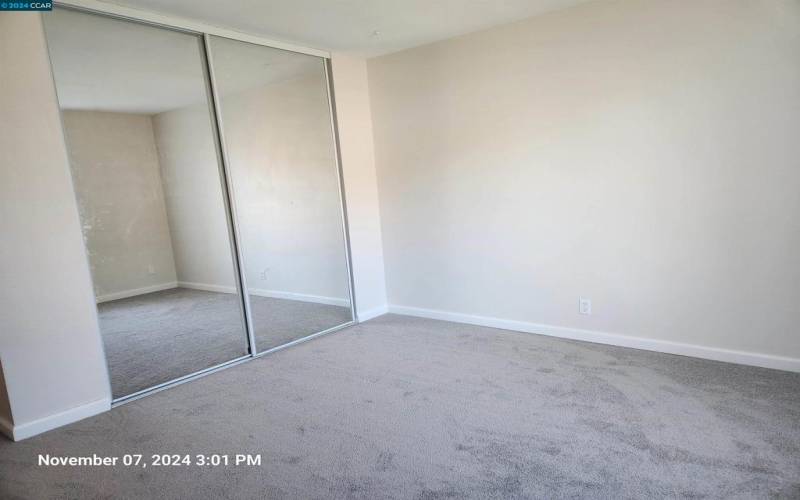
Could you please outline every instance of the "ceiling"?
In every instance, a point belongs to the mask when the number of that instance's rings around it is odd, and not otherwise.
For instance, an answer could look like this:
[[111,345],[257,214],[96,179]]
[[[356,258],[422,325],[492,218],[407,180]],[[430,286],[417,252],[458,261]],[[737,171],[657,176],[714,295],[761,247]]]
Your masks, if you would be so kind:
[[[200,53],[200,40],[194,36],[110,18],[60,9],[43,16],[60,106],[67,110],[86,110],[153,114],[206,102],[206,85]],[[324,66],[320,58],[224,39],[212,39],[211,46],[217,84],[222,96],[253,88],[311,76],[324,77]]]
[[[241,0],[225,4],[224,8],[215,0],[116,0],[119,5],[169,14],[311,47],[366,56],[388,53],[589,1],[582,0]],[[205,85],[198,39],[193,36],[134,23],[60,9],[43,16],[61,106],[65,109],[108,111],[153,114],[206,102]],[[228,93],[313,75],[323,75],[322,61],[318,58],[244,43],[218,41],[211,46],[219,89]]]
[[514,21],[583,3],[590,0],[243,0],[223,2],[216,0],[113,0],[115,4],[178,16],[315,48],[349,53],[368,57],[385,54]]

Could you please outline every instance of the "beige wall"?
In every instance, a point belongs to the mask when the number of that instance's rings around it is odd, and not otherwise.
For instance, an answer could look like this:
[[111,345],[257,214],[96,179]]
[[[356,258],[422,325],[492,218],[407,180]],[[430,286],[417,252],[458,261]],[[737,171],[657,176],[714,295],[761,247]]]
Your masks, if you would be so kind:
[[379,203],[373,144],[372,122],[366,60],[334,53],[332,60],[332,70],[339,132],[340,150],[348,213],[351,251],[358,317],[366,319],[385,312],[387,306]]
[[208,106],[198,105],[153,115],[153,123],[160,164],[178,281],[187,284],[211,285],[233,290],[236,284],[234,274],[225,209],[221,190],[219,170]]
[[[225,135],[248,287],[257,293],[272,292],[305,295],[342,301],[347,300],[347,276],[334,159],[332,152],[328,109],[321,72],[319,78],[313,77],[265,86],[226,96],[222,101]],[[209,137],[207,107],[194,106],[158,114],[153,119],[164,179],[179,281],[215,287],[233,287],[234,283],[214,147]]]
[[[800,369],[798,332],[800,217],[800,2],[768,0],[628,1],[593,3],[368,61],[389,301],[393,305],[513,320],[793,358],[794,369]],[[592,316],[577,314],[580,295],[594,300]]]
[[150,116],[141,114],[83,111],[66,111],[62,113],[70,164],[95,291],[98,299],[115,298],[118,294],[160,285],[169,285],[177,280],[157,153]]
[[3,237],[0,252],[0,357],[17,437],[29,435],[108,408],[110,401],[108,378],[98,328],[91,282],[61,128],[57,103],[39,13],[0,13],[0,79],[3,83],[0,98],[0,232]]

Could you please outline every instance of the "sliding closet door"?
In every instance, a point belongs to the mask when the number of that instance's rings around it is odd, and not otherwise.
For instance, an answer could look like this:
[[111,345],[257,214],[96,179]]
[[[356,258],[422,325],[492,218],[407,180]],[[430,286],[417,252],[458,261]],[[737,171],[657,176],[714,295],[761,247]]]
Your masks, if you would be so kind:
[[98,306],[99,323],[109,366],[113,396],[117,399],[250,354],[233,252],[224,185],[208,96],[203,40],[199,36],[102,16],[58,8],[43,16],[63,120],[66,141]]
[[211,36],[208,40],[211,65],[220,112],[227,166],[232,182],[236,221],[243,260],[243,268],[257,350],[261,352],[352,321],[349,276],[344,234],[337,164],[333,139],[325,65],[322,58]]

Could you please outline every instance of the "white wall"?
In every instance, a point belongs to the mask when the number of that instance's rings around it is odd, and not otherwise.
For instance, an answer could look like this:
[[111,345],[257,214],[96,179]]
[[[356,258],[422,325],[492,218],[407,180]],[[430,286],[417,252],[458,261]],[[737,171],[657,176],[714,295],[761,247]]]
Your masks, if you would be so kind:
[[169,221],[178,281],[184,284],[200,285],[210,285],[233,291],[236,283],[216,152],[208,107],[197,105],[157,114],[152,119],[157,146]]
[[177,279],[157,153],[150,116],[141,114],[87,111],[64,111],[62,115],[74,186],[97,300],[117,298],[133,290],[148,289],[160,285],[173,285]]
[[6,13],[0,15],[0,116],[0,232],[3,236],[0,255],[0,357],[14,424],[13,435],[19,439],[109,408],[110,396],[108,377],[99,334],[89,271],[61,128],[58,108],[39,13]]
[[373,143],[372,122],[366,64],[365,60],[334,53],[332,60],[332,70],[339,134],[340,148],[349,224],[351,252],[357,311],[361,321],[385,313],[387,305],[380,215]]
[[[397,311],[478,322],[499,319],[490,324],[613,342],[625,341],[600,332],[645,338],[636,345],[800,370],[798,330],[800,217],[800,3],[787,1],[629,1],[597,2],[376,59],[368,62],[389,299]],[[578,315],[579,296],[593,299],[593,315]],[[712,348],[691,350],[668,342]]]

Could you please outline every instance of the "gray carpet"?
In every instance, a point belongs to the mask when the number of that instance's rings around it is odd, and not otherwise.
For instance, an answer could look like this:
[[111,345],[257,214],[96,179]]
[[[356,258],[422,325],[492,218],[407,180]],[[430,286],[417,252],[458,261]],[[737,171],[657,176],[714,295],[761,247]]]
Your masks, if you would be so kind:
[[[0,497],[5,498],[504,498],[799,498],[800,490],[800,374],[776,371],[463,325],[388,315],[119,407],[110,412],[19,443],[0,441]],[[37,453],[119,455],[136,452],[146,454],[261,453],[261,467],[73,468],[36,466]]]
[[[116,398],[246,355],[248,348],[237,295],[180,288],[176,288],[98,304],[100,325],[110,372],[113,395]],[[350,308],[315,303],[251,296],[251,312],[255,328],[256,346],[262,351],[350,321]]]

